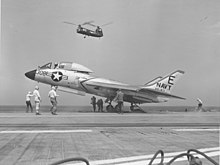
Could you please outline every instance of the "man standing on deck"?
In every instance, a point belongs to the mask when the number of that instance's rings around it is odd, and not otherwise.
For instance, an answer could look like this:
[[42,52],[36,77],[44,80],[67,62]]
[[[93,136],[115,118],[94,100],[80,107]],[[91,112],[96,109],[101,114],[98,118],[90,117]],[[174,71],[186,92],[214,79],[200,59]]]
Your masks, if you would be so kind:
[[202,103],[201,99],[197,98],[198,104],[197,110],[200,112],[202,111]]
[[48,96],[50,99],[50,103],[51,101],[52,106],[50,110],[53,115],[58,115],[56,114],[57,108],[57,99],[56,99],[59,95],[56,94],[56,87],[54,86],[52,86],[51,90],[49,92]]
[[94,95],[91,99],[91,103],[93,106],[94,113],[96,110],[96,97]]
[[122,108],[123,104],[123,100],[124,94],[121,90],[120,88],[117,92],[115,99],[114,97],[114,102],[115,100],[118,104],[119,113],[123,113]]
[[103,112],[103,100],[101,98],[97,101],[98,111],[99,112]]
[[33,90],[33,95],[35,98],[35,103],[36,111],[36,115],[41,115],[39,112],[40,107],[41,97],[39,92],[39,88],[40,87],[36,86],[34,92]]
[[31,97],[33,96],[32,92],[29,91],[26,96],[26,113],[30,112],[29,111],[29,107],[31,110],[32,113],[33,111],[33,110],[31,102]]

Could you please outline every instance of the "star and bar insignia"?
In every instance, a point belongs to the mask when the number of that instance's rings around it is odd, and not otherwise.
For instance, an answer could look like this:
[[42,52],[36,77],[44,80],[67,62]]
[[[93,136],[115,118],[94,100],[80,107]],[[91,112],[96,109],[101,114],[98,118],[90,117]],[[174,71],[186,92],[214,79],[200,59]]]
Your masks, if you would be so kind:
[[58,72],[60,71],[56,72],[53,72],[51,77],[53,81],[54,81],[58,82],[62,80],[63,75],[62,72]]

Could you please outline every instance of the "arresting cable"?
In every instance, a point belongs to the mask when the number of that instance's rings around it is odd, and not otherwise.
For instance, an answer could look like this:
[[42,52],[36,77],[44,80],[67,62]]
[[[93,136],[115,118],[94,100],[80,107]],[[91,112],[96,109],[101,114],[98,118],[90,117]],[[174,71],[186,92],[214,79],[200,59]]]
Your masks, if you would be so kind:
[[164,152],[161,150],[157,151],[153,157],[152,158],[149,164],[147,165],[152,165],[153,162],[156,158],[159,153],[161,154],[161,160],[159,164],[156,165],[170,165],[177,159],[184,156],[188,156],[187,157],[189,164],[190,165],[202,165],[202,161],[197,157],[195,157],[191,154],[189,153],[192,152],[196,152],[196,153],[201,155],[211,162],[211,163],[215,165],[219,165],[220,164],[216,162],[211,158],[204,153],[195,149],[190,149],[186,152],[188,153],[182,153],[173,157],[168,163],[163,163],[164,157]]
[[[195,149],[189,149],[186,153],[182,153],[173,157],[168,163],[164,163],[164,152],[162,150],[158,150],[151,159],[151,160],[148,165],[153,165],[153,162],[157,157],[160,153],[160,159],[161,157],[160,163],[156,165],[171,165],[177,159],[184,156],[188,156],[187,157],[189,164],[190,165],[202,165],[202,161],[198,157],[194,157],[190,152],[194,152],[201,155],[211,162],[211,163],[215,165],[219,165],[219,163],[218,163],[204,153]],[[88,160],[84,158],[80,157],[75,157],[77,158],[69,158],[55,162],[49,165],[58,165],[69,162],[76,161],[84,162],[86,165],[90,165]]]

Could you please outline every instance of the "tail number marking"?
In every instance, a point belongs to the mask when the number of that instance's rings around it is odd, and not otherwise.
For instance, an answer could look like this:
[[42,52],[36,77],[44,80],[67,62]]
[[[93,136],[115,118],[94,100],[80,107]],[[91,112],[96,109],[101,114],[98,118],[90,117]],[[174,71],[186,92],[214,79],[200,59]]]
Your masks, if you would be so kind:
[[174,81],[175,76],[169,76],[167,85],[166,83],[157,82],[156,89],[159,90],[163,91],[167,90],[171,90],[172,85],[174,85],[173,81]]

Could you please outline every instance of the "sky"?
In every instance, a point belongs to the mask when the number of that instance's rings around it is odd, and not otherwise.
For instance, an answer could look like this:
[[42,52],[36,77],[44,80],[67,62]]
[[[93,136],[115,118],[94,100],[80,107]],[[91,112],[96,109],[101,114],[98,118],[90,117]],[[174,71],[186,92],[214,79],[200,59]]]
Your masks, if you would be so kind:
[[[25,97],[28,91],[33,91],[35,86],[39,86],[43,105],[49,105],[48,93],[51,87],[44,84],[40,84],[25,77],[24,73],[50,62],[70,61],[84,65],[94,71],[93,76],[101,77],[119,81],[133,85],[141,85],[158,76],[164,76],[178,69],[185,71],[184,75],[178,82],[171,93],[186,98],[186,100],[181,100],[173,99],[166,103],[155,104],[165,106],[197,106],[197,97],[202,100],[205,106],[220,106],[220,17],[220,0],[215,0],[109,0],[1,0],[1,44],[0,67],[1,74],[0,79],[0,105],[25,105]],[[63,23],[63,21],[68,21],[77,24],[81,24],[88,21],[94,21],[94,24],[101,25],[111,22],[113,23],[103,27],[104,37],[99,39],[90,37],[84,39],[82,35],[76,33],[76,27]],[[58,105],[89,105],[90,101],[91,95],[84,96],[86,97],[61,92],[57,92],[60,96],[58,100]]]

